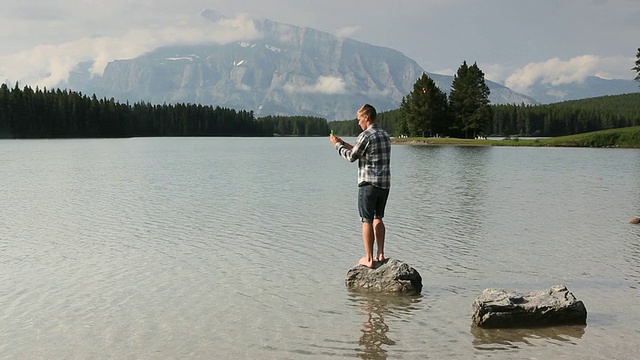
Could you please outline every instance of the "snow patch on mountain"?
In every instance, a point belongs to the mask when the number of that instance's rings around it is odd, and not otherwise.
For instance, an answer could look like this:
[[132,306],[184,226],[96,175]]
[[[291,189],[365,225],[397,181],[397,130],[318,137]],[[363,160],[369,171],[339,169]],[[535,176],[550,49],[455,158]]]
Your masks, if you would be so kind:
[[267,49],[272,51],[273,52],[279,52],[283,51],[283,50],[277,47],[271,45],[265,44],[265,48],[267,48]]
[[199,57],[196,55],[189,55],[185,56],[169,57],[165,58],[165,60],[172,61],[181,61],[179,60],[195,61],[193,60]]

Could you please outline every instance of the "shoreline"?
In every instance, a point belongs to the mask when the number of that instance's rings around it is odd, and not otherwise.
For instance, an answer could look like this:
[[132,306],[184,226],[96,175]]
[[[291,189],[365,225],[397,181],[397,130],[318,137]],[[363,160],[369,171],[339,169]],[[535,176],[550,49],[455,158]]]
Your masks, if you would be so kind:
[[[427,140],[422,140],[400,141],[391,141],[392,145],[405,145],[428,146],[495,146],[490,143],[472,143],[464,142],[461,138],[461,142],[431,142]],[[487,140],[480,140],[483,141],[489,141]]]
[[540,147],[571,147],[594,148],[619,148],[640,149],[640,126],[633,126],[633,127],[610,129],[564,136],[532,139],[524,139],[517,137],[499,140],[453,138],[443,137],[433,138],[416,137],[404,138],[395,138],[391,140],[392,144],[404,145],[427,146],[517,146]]

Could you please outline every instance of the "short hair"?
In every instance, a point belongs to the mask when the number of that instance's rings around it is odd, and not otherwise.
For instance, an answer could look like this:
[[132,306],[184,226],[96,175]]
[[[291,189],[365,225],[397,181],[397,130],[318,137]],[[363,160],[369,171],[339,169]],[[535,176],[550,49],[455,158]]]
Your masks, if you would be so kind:
[[376,121],[376,117],[377,113],[375,108],[371,105],[369,104],[364,104],[358,111],[358,113],[364,115],[368,115],[369,117],[369,121],[374,122]]

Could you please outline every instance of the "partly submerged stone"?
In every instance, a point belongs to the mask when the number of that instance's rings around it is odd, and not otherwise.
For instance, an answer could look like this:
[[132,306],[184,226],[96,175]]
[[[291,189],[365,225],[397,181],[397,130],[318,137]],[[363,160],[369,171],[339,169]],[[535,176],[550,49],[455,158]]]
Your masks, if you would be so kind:
[[386,259],[381,262],[375,262],[375,267],[372,269],[361,265],[357,265],[348,270],[345,282],[346,286],[350,289],[390,293],[398,293],[417,294],[421,292],[422,286],[422,279],[419,273],[413,268],[407,264],[397,259]]
[[632,218],[630,221],[630,223],[635,224],[639,224],[640,222],[640,218],[635,217],[637,218]]
[[524,294],[502,289],[485,289],[481,295],[475,300],[472,306],[473,313],[472,320],[475,325],[486,328],[525,327],[560,325],[586,325],[587,312],[583,302],[576,299],[574,295],[563,285],[556,285],[548,289]]

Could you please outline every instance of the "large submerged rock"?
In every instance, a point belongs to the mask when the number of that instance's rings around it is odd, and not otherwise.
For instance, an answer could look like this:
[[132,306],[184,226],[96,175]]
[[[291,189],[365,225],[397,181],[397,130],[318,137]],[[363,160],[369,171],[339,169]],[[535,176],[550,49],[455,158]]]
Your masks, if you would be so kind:
[[502,289],[485,289],[481,295],[475,300],[472,306],[473,313],[472,320],[475,325],[486,328],[526,327],[560,325],[586,325],[587,312],[583,302],[576,299],[574,295],[563,285],[556,285],[548,289],[524,294]]
[[417,294],[421,292],[422,286],[422,279],[419,273],[413,268],[407,264],[397,259],[387,259],[381,262],[376,262],[373,269],[361,265],[357,265],[351,268],[347,273],[345,283],[348,288],[354,290],[360,290],[390,293],[398,293]]

